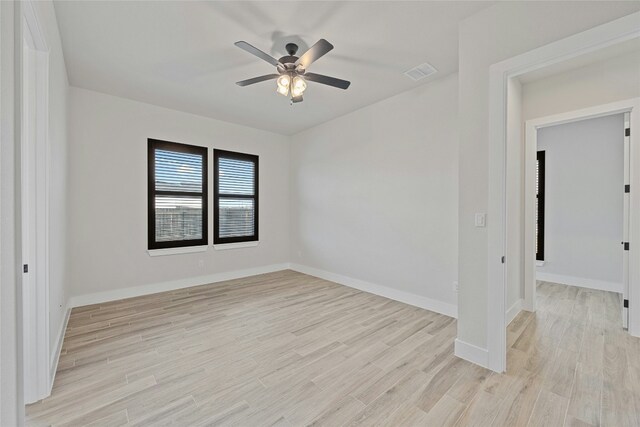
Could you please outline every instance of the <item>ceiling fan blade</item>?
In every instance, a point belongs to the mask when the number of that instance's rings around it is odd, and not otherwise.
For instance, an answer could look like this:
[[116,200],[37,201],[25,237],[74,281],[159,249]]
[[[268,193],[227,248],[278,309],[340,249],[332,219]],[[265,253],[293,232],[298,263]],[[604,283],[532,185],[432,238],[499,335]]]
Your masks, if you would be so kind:
[[275,66],[278,66],[279,63],[277,59],[264,52],[248,43],[244,41],[239,41],[233,44],[237,45],[236,46],[254,55]]
[[350,82],[345,80],[340,79],[324,75],[312,73],[305,73],[303,77],[307,80],[327,85],[345,90],[350,86]]
[[303,96],[301,95],[297,97],[292,97],[291,99],[292,103],[298,103],[303,101]]
[[248,79],[242,81],[236,82],[237,85],[242,87],[257,83],[268,80],[276,79],[281,75],[277,74],[267,74],[269,75],[265,75]]
[[334,48],[334,46],[324,39],[321,39],[317,42],[310,48],[296,61],[295,65],[307,69],[309,65],[317,60],[323,56]]

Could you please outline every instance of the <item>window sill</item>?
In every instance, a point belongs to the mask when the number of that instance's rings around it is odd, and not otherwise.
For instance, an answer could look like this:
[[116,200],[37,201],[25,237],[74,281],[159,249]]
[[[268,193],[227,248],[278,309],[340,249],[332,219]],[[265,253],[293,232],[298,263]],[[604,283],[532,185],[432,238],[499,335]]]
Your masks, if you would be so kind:
[[539,267],[541,267],[545,265],[545,261],[543,259],[542,261],[538,260],[536,262],[536,266]]
[[203,252],[207,251],[208,247],[207,245],[202,245],[200,246],[193,246],[172,248],[158,249],[151,250],[147,250],[149,256],[153,257],[158,256],[171,255],[192,253]]
[[253,247],[257,246],[259,243],[259,241],[251,241],[249,242],[227,243],[223,244],[219,244],[213,245],[214,249],[217,250],[222,250],[235,249]]

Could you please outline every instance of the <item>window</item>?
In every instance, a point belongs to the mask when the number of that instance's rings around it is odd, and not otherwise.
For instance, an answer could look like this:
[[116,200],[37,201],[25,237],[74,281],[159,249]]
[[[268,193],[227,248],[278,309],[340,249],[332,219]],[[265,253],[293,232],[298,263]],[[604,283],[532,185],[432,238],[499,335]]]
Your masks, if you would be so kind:
[[148,139],[148,249],[158,249],[202,245],[208,245],[207,208],[207,148],[151,139]]
[[214,149],[214,244],[258,241],[258,156]]
[[536,233],[535,237],[536,251],[536,260],[544,261],[544,224],[545,202],[545,151],[538,151],[537,154],[536,177]]

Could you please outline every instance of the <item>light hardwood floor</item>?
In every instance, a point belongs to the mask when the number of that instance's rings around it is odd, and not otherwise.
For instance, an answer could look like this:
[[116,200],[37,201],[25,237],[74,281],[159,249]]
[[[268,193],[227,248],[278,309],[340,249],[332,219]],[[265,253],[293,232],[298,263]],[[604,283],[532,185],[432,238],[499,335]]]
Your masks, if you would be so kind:
[[456,321],[451,318],[291,271],[287,271],[74,309],[70,317],[52,396],[26,408],[29,425],[237,425],[241,426],[364,425],[414,426],[479,425],[518,426],[606,425],[611,426],[640,425],[640,340],[628,336],[620,327],[619,295],[545,283],[538,285],[539,311],[535,314],[523,312],[508,327],[508,373],[498,375],[453,356]]

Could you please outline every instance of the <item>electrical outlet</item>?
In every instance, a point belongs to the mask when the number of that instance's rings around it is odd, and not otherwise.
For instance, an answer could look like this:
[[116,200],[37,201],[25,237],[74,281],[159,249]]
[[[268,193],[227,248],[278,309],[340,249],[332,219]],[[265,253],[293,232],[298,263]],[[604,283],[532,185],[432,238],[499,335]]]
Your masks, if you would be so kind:
[[457,293],[459,289],[459,286],[458,281],[454,281],[453,284],[453,291]]
[[199,260],[198,263],[199,268],[202,268],[200,269],[204,268],[204,260]]

